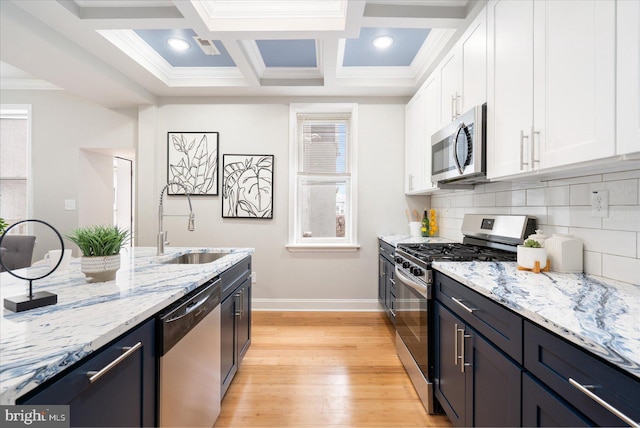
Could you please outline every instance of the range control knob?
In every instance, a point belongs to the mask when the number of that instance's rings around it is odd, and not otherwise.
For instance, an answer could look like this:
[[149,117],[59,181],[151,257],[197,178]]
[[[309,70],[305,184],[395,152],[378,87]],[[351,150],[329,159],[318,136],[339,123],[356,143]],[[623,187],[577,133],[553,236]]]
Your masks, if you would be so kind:
[[403,268],[408,269],[410,266],[411,265],[410,262],[406,261],[405,260],[402,264]]
[[421,276],[423,274],[423,270],[419,267],[414,267],[411,269],[411,273],[416,276]]
[[402,257],[398,256],[395,257],[395,262],[399,264],[402,263],[403,260]]

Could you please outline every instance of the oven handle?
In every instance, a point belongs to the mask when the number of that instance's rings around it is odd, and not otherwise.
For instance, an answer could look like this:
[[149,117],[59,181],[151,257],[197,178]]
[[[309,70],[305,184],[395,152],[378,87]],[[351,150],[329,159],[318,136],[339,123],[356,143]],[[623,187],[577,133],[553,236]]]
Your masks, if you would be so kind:
[[426,298],[428,298],[427,287],[412,280],[401,272],[397,265],[395,268],[395,273],[397,278],[399,278],[402,283],[413,289],[419,293]]

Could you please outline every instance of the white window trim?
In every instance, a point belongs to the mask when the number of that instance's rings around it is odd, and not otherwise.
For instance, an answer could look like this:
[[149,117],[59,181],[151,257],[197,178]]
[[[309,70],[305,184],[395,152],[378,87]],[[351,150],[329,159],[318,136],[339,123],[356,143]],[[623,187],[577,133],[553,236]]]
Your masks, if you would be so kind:
[[[358,105],[354,103],[313,103],[311,104],[290,104],[290,118],[289,189],[289,239],[286,248],[290,251],[357,251],[360,247],[357,236],[357,191],[358,187],[357,178],[358,174],[357,157]],[[347,227],[349,234],[344,240],[346,242],[334,242],[337,240],[329,240],[320,238],[314,242],[308,239],[302,243],[297,240],[296,232],[299,228],[300,219],[297,213],[298,200],[297,189],[299,150],[297,138],[297,117],[298,113],[350,113],[351,119],[348,151],[347,158],[350,162],[351,182],[350,191],[348,196],[349,200],[350,214]]]
[[[32,104],[0,104],[0,115],[5,118],[22,117],[26,116],[27,124],[27,196],[26,200],[27,204],[26,215],[26,219],[31,219],[33,215],[34,198],[33,197],[33,175],[32,142]],[[27,233],[32,234],[33,223],[27,223]]]

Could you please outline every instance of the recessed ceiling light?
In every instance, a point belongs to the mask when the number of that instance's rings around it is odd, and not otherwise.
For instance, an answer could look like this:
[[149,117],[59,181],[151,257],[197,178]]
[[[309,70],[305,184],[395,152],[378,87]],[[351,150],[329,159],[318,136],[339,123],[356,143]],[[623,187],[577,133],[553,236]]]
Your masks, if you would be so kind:
[[183,51],[188,49],[190,48],[190,44],[186,41],[182,39],[176,38],[171,38],[167,40],[167,44],[172,48],[179,51]]
[[385,49],[392,45],[394,41],[394,40],[391,36],[383,35],[385,36],[381,36],[374,38],[372,42],[373,46],[379,49]]

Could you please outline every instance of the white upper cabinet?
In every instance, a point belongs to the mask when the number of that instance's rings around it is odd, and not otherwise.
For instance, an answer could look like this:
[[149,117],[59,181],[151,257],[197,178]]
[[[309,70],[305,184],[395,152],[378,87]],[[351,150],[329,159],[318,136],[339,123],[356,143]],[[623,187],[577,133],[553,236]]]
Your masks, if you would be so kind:
[[617,5],[617,84],[616,153],[623,155],[640,153],[640,2],[636,0],[618,0]]
[[532,162],[539,160],[540,168],[549,168],[609,157],[615,155],[615,45],[616,5],[614,1],[587,0],[543,1],[535,0],[534,8],[534,117],[532,141],[535,149]]
[[405,115],[405,194],[424,194],[438,189],[431,181],[431,136],[439,127],[439,94],[436,76],[432,75],[422,86],[406,106]]
[[440,122],[441,127],[450,123],[456,118],[473,107],[486,102],[486,8],[483,8],[454,47],[442,61],[437,70],[440,86],[440,109],[441,113]]
[[525,161],[525,151],[529,152],[529,135],[533,122],[533,1],[501,0],[488,3],[487,20],[488,26],[487,44],[488,49],[487,112],[487,175],[489,179],[512,175],[530,170],[529,160]]
[[615,156],[615,2],[591,0],[496,0],[488,4],[488,109],[487,170],[489,178],[498,178]]

